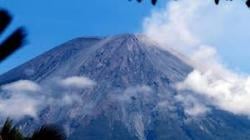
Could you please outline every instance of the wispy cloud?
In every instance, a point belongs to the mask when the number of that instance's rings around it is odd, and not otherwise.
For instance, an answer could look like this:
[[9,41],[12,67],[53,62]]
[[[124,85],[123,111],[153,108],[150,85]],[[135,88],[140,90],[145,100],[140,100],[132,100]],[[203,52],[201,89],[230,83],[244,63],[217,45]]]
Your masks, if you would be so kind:
[[34,92],[38,92],[40,90],[40,86],[37,84],[31,81],[27,80],[20,80],[9,84],[3,85],[2,88],[3,90],[15,92],[16,91],[20,92],[21,91],[26,92],[24,91]]
[[[10,117],[17,120],[21,119],[26,116],[37,118],[39,112],[47,106],[52,106],[56,107],[69,106],[75,103],[81,103],[81,95],[73,91],[77,90],[81,89],[81,90],[92,87],[97,83],[92,80],[86,77],[69,77],[64,79],[57,79],[57,81],[52,84],[44,86],[32,81],[26,80],[22,80],[7,84],[0,87],[1,91],[0,102],[0,112],[1,112],[0,116],[5,117]],[[69,89],[70,90],[64,90]]]
[[[237,32],[231,28],[237,27],[240,36],[244,38],[243,31],[249,26],[243,21],[250,21],[244,19],[249,18],[249,12],[239,5],[245,5],[240,2],[224,3],[217,7],[209,0],[182,0],[177,2],[169,2],[166,7],[158,11],[154,11],[150,17],[146,18],[143,25],[144,33],[157,42],[158,42],[163,49],[171,50],[173,48],[186,56],[188,60],[180,55],[179,57],[194,67],[194,71],[188,75],[185,81],[184,81],[176,85],[181,94],[176,97],[178,101],[182,101],[186,109],[186,113],[191,114],[196,114],[203,113],[209,110],[206,106],[208,104],[227,111],[237,114],[250,116],[250,101],[248,100],[250,97],[250,77],[246,74],[238,73],[228,68],[223,62],[218,54],[216,47],[208,43],[212,40],[221,40],[220,45],[226,45],[227,39],[234,35]],[[202,96],[207,100],[206,104],[198,102],[197,95]],[[193,94],[189,95],[188,97],[184,96],[185,91],[193,91]],[[233,21],[236,19],[240,22],[235,25]]]
[[72,76],[74,77],[69,77],[61,80],[60,82],[61,86],[71,88],[77,88],[81,89],[94,87],[97,84],[94,81],[86,77],[82,76]]
[[199,98],[197,98],[189,94],[180,94],[175,97],[177,101],[183,104],[185,110],[184,110],[186,114],[190,116],[195,117],[206,114],[209,110],[210,112],[210,108],[206,106],[207,105],[203,103],[201,99],[200,101]]
[[21,80],[8,84],[4,85],[0,88],[4,91],[0,94],[2,94],[0,98],[0,112],[1,112],[0,116],[7,117],[11,117],[15,119],[18,119],[25,116],[37,117],[37,111],[43,99],[38,99],[39,94],[37,93],[41,91],[41,87],[37,84],[34,82],[26,80]]

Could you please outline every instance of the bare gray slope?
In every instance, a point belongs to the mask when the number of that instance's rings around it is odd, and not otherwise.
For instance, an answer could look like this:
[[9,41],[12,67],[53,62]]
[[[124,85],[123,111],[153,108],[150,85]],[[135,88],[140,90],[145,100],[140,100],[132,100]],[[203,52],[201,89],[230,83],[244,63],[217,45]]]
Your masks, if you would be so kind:
[[68,107],[62,108],[48,107],[40,112],[39,116],[39,120],[27,119],[19,123],[23,126],[28,123],[34,123],[38,125],[47,122],[54,122],[63,126],[67,130],[70,140],[108,140],[112,139],[117,140],[136,139],[161,140],[176,139],[180,140],[197,139],[211,140],[218,139],[250,139],[250,124],[248,119],[230,114],[222,111],[214,110],[206,116],[198,119],[190,119],[184,112],[183,106],[174,99],[178,93],[174,86],[176,82],[182,81],[193,70],[190,66],[186,64],[169,52],[161,50],[151,44],[144,42],[140,35],[126,34],[116,36],[103,38],[80,38],[72,40],[36,58],[0,76],[0,85],[22,79],[28,79],[43,84],[49,83],[54,77],[66,78],[72,76],[85,76],[96,82],[96,86],[91,89],[84,89],[77,92],[77,95],[81,98],[81,102]]

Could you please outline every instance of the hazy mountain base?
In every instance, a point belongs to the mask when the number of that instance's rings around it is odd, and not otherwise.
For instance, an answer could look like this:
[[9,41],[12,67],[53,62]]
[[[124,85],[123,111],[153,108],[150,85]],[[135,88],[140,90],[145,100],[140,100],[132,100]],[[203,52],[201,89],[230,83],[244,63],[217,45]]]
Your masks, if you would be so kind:
[[177,91],[174,85],[178,82],[182,81],[193,69],[171,53],[159,49],[152,44],[144,41],[146,37],[126,34],[112,37],[100,38],[81,38],[75,39],[55,48],[8,72],[0,77],[0,85],[23,79],[34,81],[46,87],[53,85],[53,80],[57,78],[65,78],[73,76],[86,76],[97,83],[94,88],[80,90],[76,93],[69,90],[70,95],[76,94],[81,98],[81,102],[76,102],[71,105],[61,107],[53,104],[45,107],[39,112],[39,118],[35,119],[27,117],[17,123],[27,133],[34,129],[28,124],[33,124],[34,127],[38,127],[42,124],[51,122],[56,123],[64,127],[70,140],[111,140],[130,140],[134,139],[163,140],[173,139],[184,140],[210,140],[223,139],[227,140],[234,139],[250,139],[250,121],[245,117],[238,116],[212,108],[206,115],[197,116],[193,117],[186,114],[183,104],[176,100],[176,95],[182,94]]

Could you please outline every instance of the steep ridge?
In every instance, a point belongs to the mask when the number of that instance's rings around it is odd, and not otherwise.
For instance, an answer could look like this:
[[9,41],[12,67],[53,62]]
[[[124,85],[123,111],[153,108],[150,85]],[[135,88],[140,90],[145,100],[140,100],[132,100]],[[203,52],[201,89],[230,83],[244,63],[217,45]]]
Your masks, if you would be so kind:
[[0,85],[2,85],[23,79],[33,81],[43,85],[50,83],[55,79],[61,79],[74,76],[83,76],[95,81],[96,85],[92,88],[78,90],[77,93],[71,92],[81,98],[81,102],[77,102],[72,105],[65,107],[46,106],[39,114],[39,119],[26,118],[18,123],[25,131],[29,129],[27,125],[32,123],[38,126],[43,123],[48,123],[53,122],[63,126],[67,131],[68,136],[70,140],[129,140],[135,139],[144,140],[166,140],[170,139],[189,140],[240,139],[250,139],[250,121],[246,118],[218,110],[214,108],[206,115],[198,117],[192,117],[185,114],[183,105],[176,100],[176,96],[179,94],[175,87],[176,83],[184,80],[187,75],[192,71],[191,67],[169,52],[160,49],[154,45],[144,41],[146,38],[141,35],[128,34],[124,34],[110,37],[98,38],[82,38],[74,39],[51,50],[12,70],[0,76]]

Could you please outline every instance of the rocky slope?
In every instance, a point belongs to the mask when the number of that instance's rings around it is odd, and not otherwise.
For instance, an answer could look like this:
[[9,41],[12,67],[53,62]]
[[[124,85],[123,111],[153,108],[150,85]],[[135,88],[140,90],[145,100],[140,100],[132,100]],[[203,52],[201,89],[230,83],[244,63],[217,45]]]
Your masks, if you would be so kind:
[[176,98],[180,93],[175,89],[175,84],[183,80],[192,71],[191,67],[169,52],[161,50],[153,44],[144,40],[148,39],[140,35],[126,34],[111,37],[99,38],[80,38],[74,39],[51,50],[12,70],[0,76],[0,85],[2,85],[24,79],[36,82],[42,85],[46,85],[55,79],[61,79],[74,76],[83,76],[88,78],[95,82],[95,86],[91,88],[84,88],[75,92],[68,90],[69,94],[76,94],[80,101],[67,106],[55,106],[51,104],[43,108],[39,113],[38,119],[27,117],[18,123],[26,131],[30,130],[29,124],[36,124],[38,127],[40,124],[53,122],[64,127],[70,140],[139,140],[210,140],[223,139],[227,140],[232,139],[250,139],[250,121],[246,118],[218,110],[214,107],[210,112],[203,116],[195,117],[190,116],[185,113],[184,107]]

